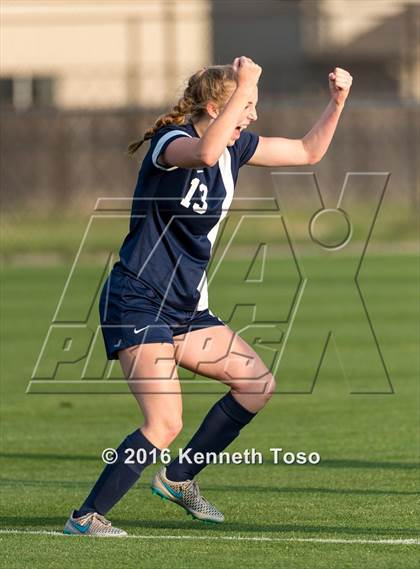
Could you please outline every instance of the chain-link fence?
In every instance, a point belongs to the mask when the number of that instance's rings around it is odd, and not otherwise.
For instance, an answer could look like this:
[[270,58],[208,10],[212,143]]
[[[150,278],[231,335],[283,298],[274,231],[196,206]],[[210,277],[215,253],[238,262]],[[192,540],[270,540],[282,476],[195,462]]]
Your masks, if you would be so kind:
[[[143,132],[155,120],[156,112],[136,110],[124,110],[94,111],[83,110],[79,111],[33,111],[19,114],[2,112],[2,149],[1,174],[4,212],[28,205],[34,211],[83,210],[90,209],[100,196],[131,196],[133,190],[140,161],[149,144],[134,158],[127,156],[126,149],[129,142],[142,136]],[[335,136],[327,154],[319,164],[303,169],[317,171],[321,183],[330,194],[336,194],[347,171],[391,171],[394,194],[398,200],[408,199],[415,203],[417,177],[416,156],[418,107],[414,105],[391,104],[371,105],[350,103],[344,110]],[[259,110],[259,118],[253,129],[263,136],[284,136],[294,138],[302,136],[309,130],[322,111],[325,102],[309,100],[307,104],[291,105],[262,104]],[[242,169],[238,191],[246,195],[269,195],[272,190],[268,169],[246,167]]]

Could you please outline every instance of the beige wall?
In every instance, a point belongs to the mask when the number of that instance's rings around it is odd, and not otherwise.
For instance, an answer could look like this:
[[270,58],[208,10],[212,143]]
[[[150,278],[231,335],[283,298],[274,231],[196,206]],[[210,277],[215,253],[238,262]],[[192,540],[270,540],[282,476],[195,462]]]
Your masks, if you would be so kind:
[[[326,40],[331,44],[345,46],[357,41],[358,37],[381,25],[383,21],[389,18],[394,18],[403,11],[406,5],[410,3],[410,0],[383,0],[365,1],[357,0],[350,2],[347,0],[322,0],[322,12],[325,18],[330,24],[327,28]],[[396,45],[390,40],[388,45],[382,46],[392,51]]]
[[100,2],[55,0],[51,1],[39,1],[1,0],[1,76],[19,76],[44,75],[57,77],[56,104],[65,107],[114,107],[136,104],[158,106],[173,100],[186,76],[209,62],[211,57],[210,34],[210,8],[208,0],[168,1],[159,0],[113,1],[104,0]]
[[[212,60],[211,29],[211,0],[26,0],[1,0],[0,75],[6,77],[50,76],[56,79],[54,92],[55,104],[64,107],[118,107],[130,105],[160,106],[173,101],[182,89],[184,78]],[[301,40],[308,58],[344,54],[359,61],[385,59],[398,84],[401,97],[420,100],[420,53],[413,45],[419,33],[419,0],[305,0],[300,5]],[[22,109],[28,102],[25,92],[28,82],[15,83],[15,91]],[[407,13],[407,7],[417,7],[417,11]]]
[[303,43],[308,54],[315,56],[333,52],[337,54],[344,54],[348,57],[369,61],[387,58],[390,72],[394,75],[399,85],[399,93],[402,98],[420,100],[420,54],[419,47],[420,25],[420,7],[419,0],[319,0],[315,2],[305,0],[302,4]]
[[[315,2],[306,0],[303,4],[303,13],[304,17],[306,44],[308,48],[322,50],[340,47],[357,48],[358,39],[381,25],[388,20],[394,20],[405,11],[407,7],[419,5],[419,0],[319,0]],[[382,51],[385,49],[387,53],[393,53],[398,47],[399,37],[389,37],[387,43],[380,46]],[[369,50],[374,51],[378,46],[372,42]]]

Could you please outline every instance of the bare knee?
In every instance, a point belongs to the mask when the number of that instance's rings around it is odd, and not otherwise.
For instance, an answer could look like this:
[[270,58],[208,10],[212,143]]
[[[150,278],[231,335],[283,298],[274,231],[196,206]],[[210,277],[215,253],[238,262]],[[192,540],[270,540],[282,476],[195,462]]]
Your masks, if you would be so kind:
[[165,448],[170,446],[170,445],[176,438],[181,431],[183,426],[181,417],[177,418],[173,418],[164,420],[152,421],[147,422],[142,428],[144,434],[153,444],[159,448]]
[[260,402],[262,407],[266,405],[266,403],[270,400],[276,389],[276,380],[274,376],[270,373],[269,373],[260,380],[263,387],[262,392],[258,395],[258,399]]
[[263,408],[268,402],[270,400],[276,389],[276,382],[275,377],[270,373],[268,373],[257,380],[243,381],[238,383],[232,387],[232,392],[234,393],[235,397],[244,407],[252,412],[257,412]]
[[268,401],[276,391],[276,378],[270,373],[266,379],[267,379],[266,387],[265,392],[267,402]]

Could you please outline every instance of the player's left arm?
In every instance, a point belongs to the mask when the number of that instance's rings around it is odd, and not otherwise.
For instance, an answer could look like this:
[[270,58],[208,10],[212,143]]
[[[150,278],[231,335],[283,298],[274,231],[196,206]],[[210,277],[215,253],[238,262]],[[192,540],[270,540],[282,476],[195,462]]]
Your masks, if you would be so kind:
[[322,115],[309,132],[301,139],[293,139],[278,137],[259,137],[259,142],[255,152],[247,164],[255,166],[294,166],[318,163],[326,153],[335,131],[352,83],[352,76],[346,70],[337,67],[328,75],[331,99]]

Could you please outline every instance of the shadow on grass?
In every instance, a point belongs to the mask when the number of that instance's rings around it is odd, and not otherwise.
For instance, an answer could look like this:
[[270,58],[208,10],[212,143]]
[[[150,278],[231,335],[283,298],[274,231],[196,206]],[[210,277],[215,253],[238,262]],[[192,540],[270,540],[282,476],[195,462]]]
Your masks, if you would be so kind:
[[84,461],[100,461],[100,455],[78,455],[64,454],[42,453],[0,453],[0,458],[11,458],[19,460],[21,459],[28,460],[59,460]]
[[[414,470],[418,469],[420,467],[420,463],[412,462],[382,461],[372,461],[353,459],[323,459],[315,466],[318,468],[342,468],[346,469],[353,468],[380,469],[391,469]],[[271,460],[265,460],[265,464],[272,466],[280,466]],[[309,467],[312,465],[308,464],[303,466]]]
[[399,495],[416,496],[420,494],[415,491],[401,491],[374,489],[359,489],[337,488],[301,487],[282,487],[242,485],[239,483],[236,487],[228,486],[214,486],[202,485],[203,491],[228,492],[254,492],[273,493],[296,494],[332,494],[367,495]]
[[[226,522],[222,524],[204,524],[197,521],[167,520],[161,521],[136,519],[138,520],[129,520],[122,518],[112,518],[113,525],[124,528],[135,528],[139,534],[149,530],[160,530],[181,531],[181,535],[187,530],[194,530],[198,532],[224,534],[231,532],[240,532],[250,534],[273,533],[277,534],[288,533],[312,534],[315,536],[324,534],[374,536],[418,536],[418,530],[407,528],[397,528],[389,527],[385,528],[363,527],[330,526],[291,524],[255,524]],[[66,521],[66,517],[25,517],[1,516],[0,521],[1,527],[5,529],[36,529],[50,531],[59,531],[63,528]]]
[[[253,485],[245,485],[240,483],[234,486],[212,485],[199,485],[204,492],[212,491],[217,492],[237,492],[241,493],[246,492],[254,493],[299,494],[318,494],[384,496],[389,496],[393,495],[402,496],[418,496],[419,492],[413,491],[374,489],[340,488],[306,487],[259,486]],[[36,480],[0,479],[0,486],[25,487],[52,487],[58,489],[85,489],[86,491],[94,484],[94,478],[90,481],[62,480]],[[130,492],[142,489],[150,489],[150,484],[143,482],[139,482]]]

